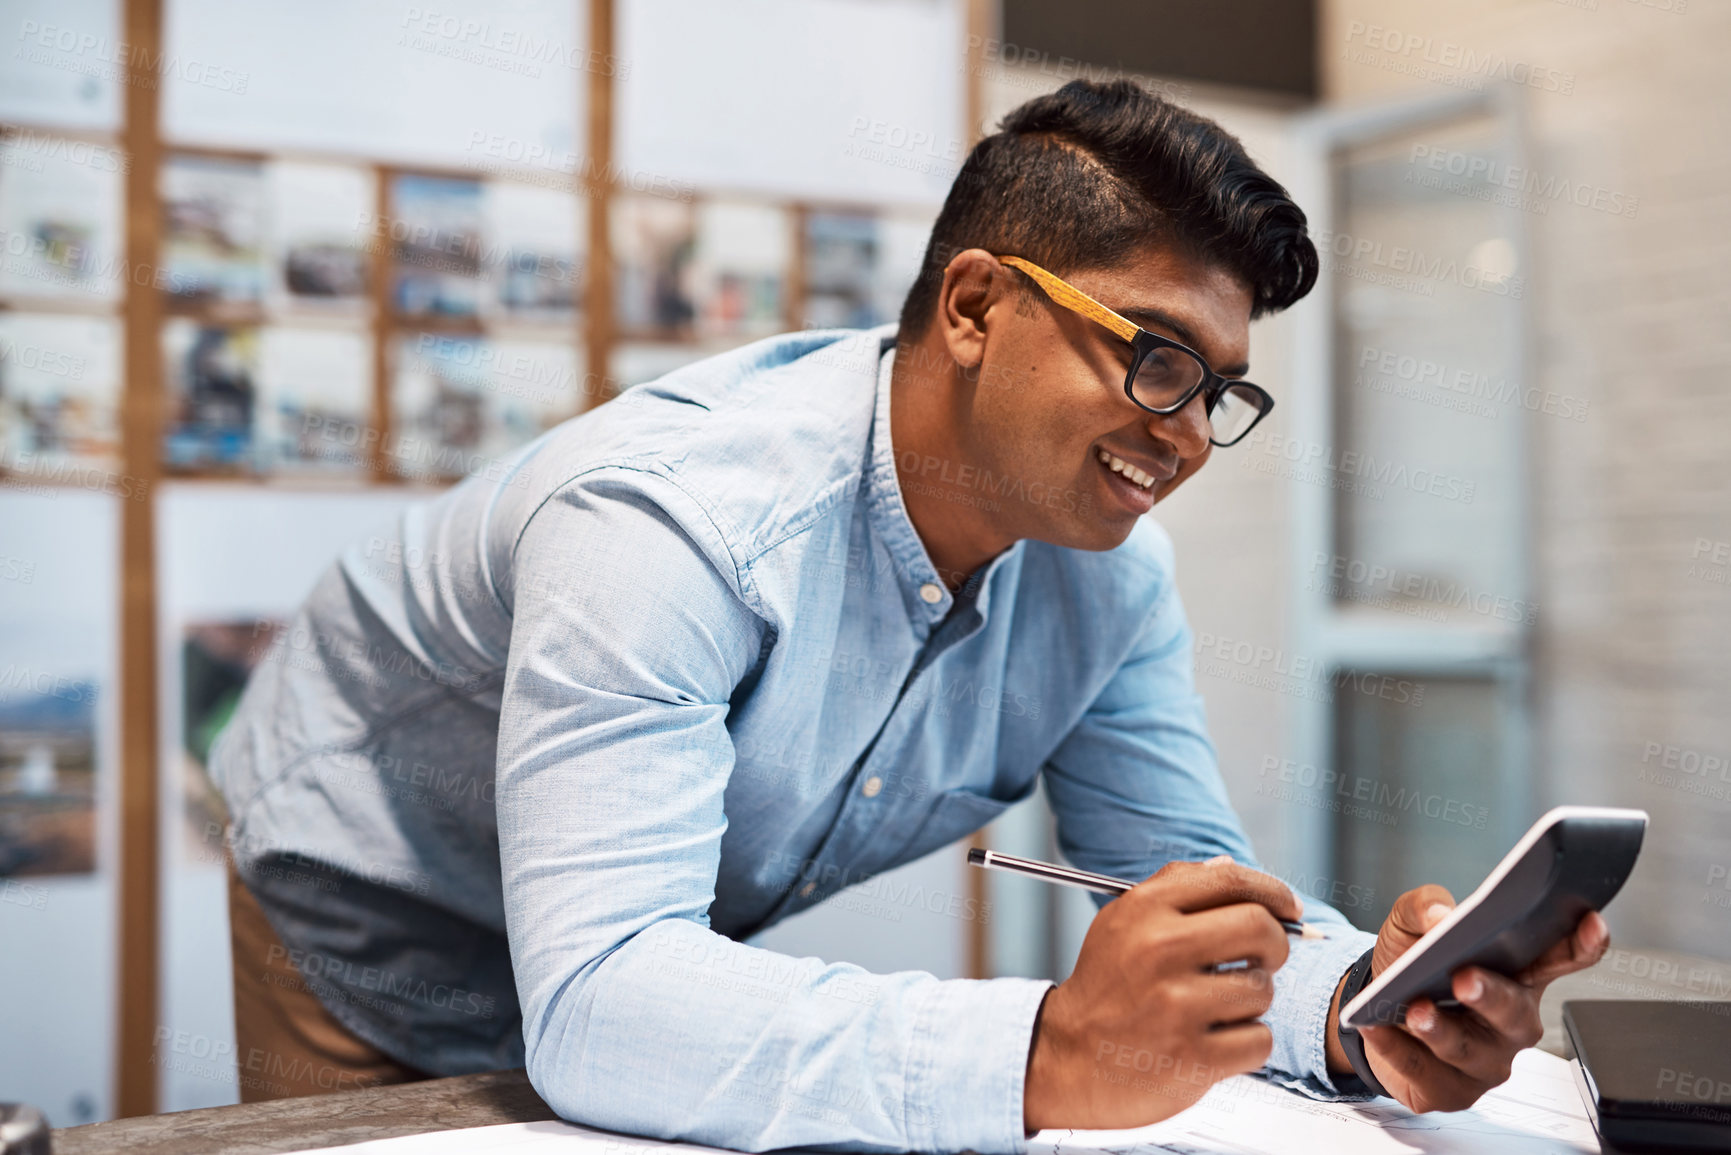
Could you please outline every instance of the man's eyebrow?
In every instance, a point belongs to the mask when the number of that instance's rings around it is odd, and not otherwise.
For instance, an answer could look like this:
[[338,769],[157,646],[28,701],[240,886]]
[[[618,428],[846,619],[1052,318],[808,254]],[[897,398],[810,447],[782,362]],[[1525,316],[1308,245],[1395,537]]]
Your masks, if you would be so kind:
[[[1165,311],[1153,308],[1138,307],[1118,310],[1120,315],[1146,329],[1161,329],[1169,333],[1177,340],[1193,349],[1198,349],[1200,343],[1194,331],[1184,323]],[[1241,376],[1248,372],[1248,362],[1242,362],[1236,365],[1227,367],[1212,366],[1216,372],[1225,377]]]

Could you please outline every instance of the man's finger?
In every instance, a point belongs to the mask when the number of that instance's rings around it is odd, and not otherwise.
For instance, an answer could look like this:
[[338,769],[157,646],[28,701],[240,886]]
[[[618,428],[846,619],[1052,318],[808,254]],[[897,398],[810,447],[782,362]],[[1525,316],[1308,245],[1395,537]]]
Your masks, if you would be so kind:
[[1405,1028],[1441,1062],[1481,1084],[1496,1085],[1508,1079],[1516,1047],[1481,1019],[1468,1014],[1443,1014],[1427,1000],[1421,1000],[1408,1010]]
[[1390,1026],[1364,1028],[1366,1053],[1379,1080],[1395,1097],[1415,1112],[1464,1110],[1475,1102],[1489,1086],[1482,1086],[1461,1071],[1443,1062],[1422,1043],[1404,1030]]
[[1271,1006],[1274,993],[1272,973],[1265,968],[1253,966],[1215,974],[1195,974],[1171,981],[1178,983],[1189,1009],[1189,1022],[1200,1028],[1213,1028],[1255,1019],[1266,1013]]
[[1272,1052],[1273,1038],[1270,1028],[1258,1021],[1224,1027],[1207,1033],[1200,1042],[1199,1049],[1206,1062],[1224,1077],[1258,1070],[1265,1065]]
[[1594,966],[1604,956],[1610,941],[1608,926],[1598,911],[1592,911],[1584,916],[1571,935],[1555,944],[1521,974],[1520,981],[1540,989],[1558,977]]
[[1182,912],[1194,912],[1237,903],[1252,902],[1267,907],[1276,918],[1295,920],[1301,918],[1301,905],[1289,887],[1277,878],[1233,862],[1209,863],[1171,863],[1130,893],[1145,892]]
[[1427,932],[1441,917],[1435,908],[1452,909],[1454,902],[1449,892],[1439,885],[1428,884],[1402,894],[1395,902],[1378,935],[1373,958],[1372,974],[1379,974]]
[[1232,905],[1200,911],[1160,927],[1160,948],[1188,970],[1203,970],[1220,963],[1248,960],[1266,970],[1276,970],[1285,963],[1290,949],[1285,932],[1266,907],[1256,903],[1243,902]]
[[1402,895],[1391,910],[1388,921],[1395,930],[1416,939],[1428,932],[1442,916],[1432,911],[1433,907],[1440,906],[1452,909],[1455,903],[1449,891],[1440,885],[1426,884]]
[[1535,1045],[1544,1034],[1538,1011],[1538,998],[1533,988],[1478,967],[1468,967],[1456,972],[1451,978],[1452,991],[1456,998],[1513,1047],[1519,1049]]

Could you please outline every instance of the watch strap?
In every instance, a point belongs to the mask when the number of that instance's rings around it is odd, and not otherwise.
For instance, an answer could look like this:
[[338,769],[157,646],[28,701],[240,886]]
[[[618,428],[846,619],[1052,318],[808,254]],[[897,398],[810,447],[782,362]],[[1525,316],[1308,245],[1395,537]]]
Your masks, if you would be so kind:
[[[1338,1090],[1351,1094],[1369,1094],[1391,1097],[1372,1071],[1365,1052],[1363,1036],[1358,1030],[1346,1026],[1343,1017],[1337,1020],[1337,1039],[1353,1070],[1353,1076],[1340,1076],[1333,1079]],[[1339,1005],[1341,1012],[1370,980],[1374,947],[1360,956],[1350,969],[1340,991]]]

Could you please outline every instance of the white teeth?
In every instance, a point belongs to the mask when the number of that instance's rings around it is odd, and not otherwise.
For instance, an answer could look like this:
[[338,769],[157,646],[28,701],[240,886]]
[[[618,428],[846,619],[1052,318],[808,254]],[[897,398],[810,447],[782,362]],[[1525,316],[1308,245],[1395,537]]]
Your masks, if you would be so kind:
[[1151,487],[1155,478],[1101,448],[1098,452],[1098,459],[1115,473],[1119,473],[1146,489]]

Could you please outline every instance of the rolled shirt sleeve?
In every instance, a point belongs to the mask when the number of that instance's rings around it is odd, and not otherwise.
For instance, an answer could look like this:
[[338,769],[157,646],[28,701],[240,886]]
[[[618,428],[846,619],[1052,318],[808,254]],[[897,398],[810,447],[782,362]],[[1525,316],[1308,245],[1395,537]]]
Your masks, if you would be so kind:
[[[1164,585],[1131,653],[1045,765],[1044,778],[1058,822],[1060,850],[1082,869],[1142,880],[1170,861],[1196,861],[1222,854],[1261,870],[1228,798],[1205,727],[1203,704],[1193,682],[1192,635],[1171,575],[1169,548]],[[1300,894],[1305,919],[1325,929],[1328,940],[1293,940],[1287,963],[1275,974],[1276,997],[1265,1019],[1275,1040],[1266,1071],[1277,1082],[1322,1099],[1365,1098],[1340,1092],[1327,1072],[1324,1046],[1328,1008],[1339,981],[1359,955],[1374,944],[1375,936],[1358,930],[1329,905]]]
[[730,696],[758,658],[767,626],[752,604],[751,583],[699,501],[664,476],[613,467],[567,484],[533,515],[514,549],[511,637],[497,750],[497,812],[506,921],[532,1085],[563,1117],[600,1127],[750,1150],[819,1145],[841,1150],[1021,1152],[1023,1080],[1033,1019],[1049,983],[1015,979],[941,981],[920,971],[875,976],[856,966],[793,958],[737,943],[709,929],[733,751],[726,724]]

